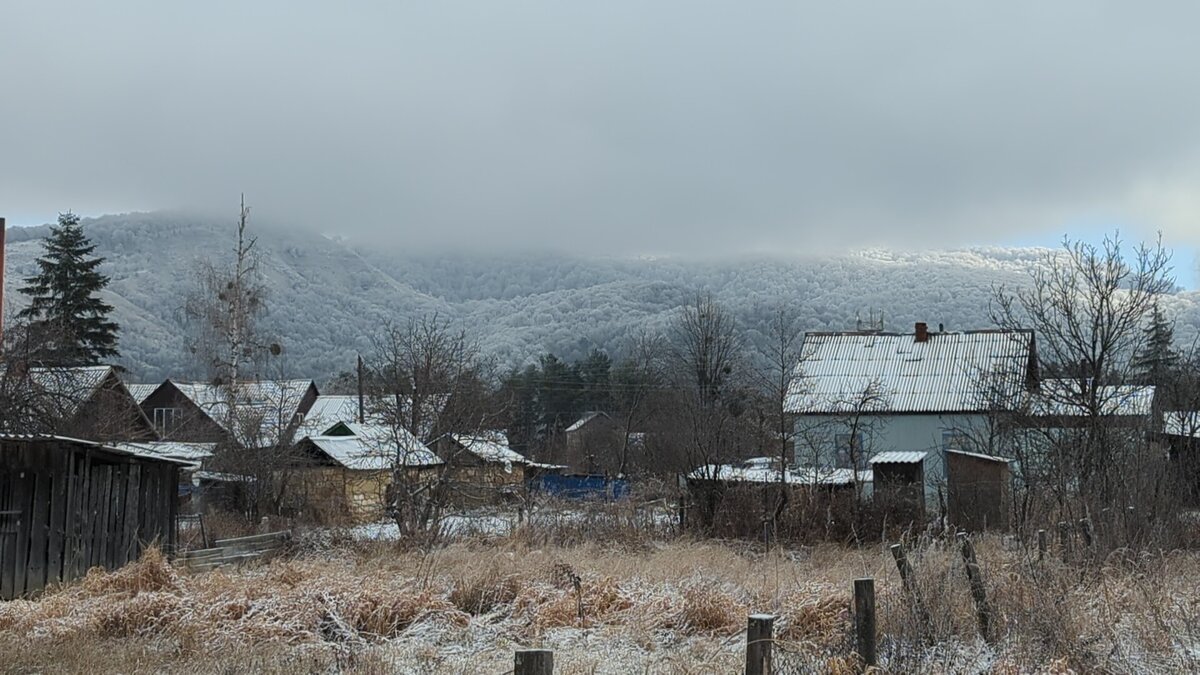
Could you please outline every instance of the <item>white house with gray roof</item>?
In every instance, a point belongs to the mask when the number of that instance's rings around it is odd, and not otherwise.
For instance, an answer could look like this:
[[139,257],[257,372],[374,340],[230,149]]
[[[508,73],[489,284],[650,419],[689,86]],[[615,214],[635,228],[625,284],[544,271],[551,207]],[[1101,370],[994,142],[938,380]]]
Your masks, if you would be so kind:
[[927,508],[944,503],[946,452],[978,450],[977,434],[987,429],[996,411],[1018,406],[1028,392],[1036,388],[1038,376],[1035,339],[1032,331],[983,330],[954,332],[928,330],[926,324],[917,323],[913,333],[855,332],[809,332],[805,336],[801,361],[790,388],[785,410],[795,418],[794,465],[819,469],[867,469],[873,461],[920,464]]

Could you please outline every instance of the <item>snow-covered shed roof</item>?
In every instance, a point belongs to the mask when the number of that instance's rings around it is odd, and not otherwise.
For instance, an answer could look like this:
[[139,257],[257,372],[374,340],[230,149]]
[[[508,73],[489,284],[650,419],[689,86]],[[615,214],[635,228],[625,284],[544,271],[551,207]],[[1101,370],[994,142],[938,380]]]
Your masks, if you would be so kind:
[[599,417],[608,417],[608,415],[600,410],[586,413],[568,427],[566,429],[567,432],[572,432],[577,431],[593,420]]
[[155,456],[189,462],[197,466],[205,459],[211,457],[217,444],[209,443],[169,441],[150,441],[148,442],[125,442],[113,443],[115,447],[144,456]]
[[869,461],[870,464],[913,464],[923,462],[927,454],[925,451],[886,451],[875,455]]
[[[997,405],[1015,405],[1025,388],[1034,362],[1034,339],[1032,331],[981,330],[960,332],[928,332],[925,340],[919,342],[918,335],[870,332],[806,333],[803,345],[803,357],[788,392],[787,411],[798,414],[835,414],[856,410],[879,413],[969,412],[992,410]],[[863,397],[870,390],[875,396]]]
[[472,435],[458,434],[452,435],[453,439],[477,457],[484,461],[511,464],[528,464],[527,458],[509,447],[507,437],[501,433],[491,432],[484,432]]
[[1002,457],[953,449],[947,449],[946,452],[952,454],[974,458],[994,462],[1003,463],[1007,464],[1014,460]]

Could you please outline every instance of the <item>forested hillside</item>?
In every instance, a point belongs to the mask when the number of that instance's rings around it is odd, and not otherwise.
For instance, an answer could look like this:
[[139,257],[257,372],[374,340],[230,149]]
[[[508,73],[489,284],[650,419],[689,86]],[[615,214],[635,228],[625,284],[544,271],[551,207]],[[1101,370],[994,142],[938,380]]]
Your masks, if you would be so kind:
[[[921,320],[953,330],[988,326],[988,298],[993,283],[1021,283],[1024,270],[1037,259],[1040,250],[995,248],[915,253],[872,251],[813,259],[743,258],[722,260],[593,258],[566,254],[419,254],[371,241],[353,241],[254,223],[269,293],[269,312],[264,324],[283,346],[282,374],[324,379],[352,368],[356,353],[370,351],[370,336],[381,324],[436,311],[462,324],[502,366],[519,364],[548,351],[573,359],[597,346],[617,356],[632,337],[644,330],[663,330],[678,307],[697,292],[708,291],[733,310],[752,343],[759,340],[769,314],[784,303],[798,311],[811,330],[853,328],[856,316],[882,310],[887,329],[904,330]],[[199,259],[232,255],[234,225],[167,213],[115,215],[84,222],[112,281],[106,294],[122,327],[122,361],[134,378],[149,381],[194,374],[187,352],[182,306]],[[5,293],[11,308],[25,299],[16,292],[33,268],[46,228],[22,228],[8,233],[8,271]],[[1192,341],[1200,324],[1200,292],[1180,292],[1165,303],[1180,341]]]

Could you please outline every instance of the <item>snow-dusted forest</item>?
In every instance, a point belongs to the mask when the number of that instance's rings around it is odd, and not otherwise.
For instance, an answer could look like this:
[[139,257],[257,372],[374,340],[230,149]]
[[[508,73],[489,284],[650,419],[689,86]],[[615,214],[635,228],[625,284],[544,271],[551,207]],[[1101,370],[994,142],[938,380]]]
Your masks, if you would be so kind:
[[[852,329],[857,316],[882,311],[887,330],[908,330],[916,320],[945,325],[948,330],[989,326],[988,302],[992,284],[1019,284],[1044,250],[993,248],[923,252],[867,251],[830,257],[709,259],[590,257],[582,253],[417,253],[395,244],[344,239],[254,223],[270,298],[266,327],[284,347],[280,374],[323,380],[352,368],[356,353],[370,351],[370,336],[384,323],[435,312],[461,323],[502,366],[519,364],[548,351],[574,359],[596,346],[617,356],[639,332],[663,330],[680,305],[699,292],[709,292],[732,309],[751,343],[761,342],[769,314],[785,304],[797,312],[809,330]],[[121,325],[121,361],[136,379],[151,381],[192,374],[182,309],[198,260],[232,256],[234,225],[173,214],[155,213],[108,216],[84,222],[112,281],[107,293]],[[46,227],[13,229],[9,232],[6,297],[10,307],[24,300],[17,290],[33,268]],[[1164,303],[1180,342],[1191,342],[1200,327],[1200,292],[1180,291]]]

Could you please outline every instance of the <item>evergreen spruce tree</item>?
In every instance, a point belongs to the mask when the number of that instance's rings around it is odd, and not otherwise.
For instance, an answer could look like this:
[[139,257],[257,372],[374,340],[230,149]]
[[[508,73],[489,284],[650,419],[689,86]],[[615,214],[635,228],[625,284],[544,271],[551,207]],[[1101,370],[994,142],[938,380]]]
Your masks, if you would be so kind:
[[1149,324],[1144,329],[1144,344],[1135,357],[1133,366],[1140,382],[1147,384],[1163,385],[1169,382],[1179,363],[1179,357],[1173,347],[1173,326],[1165,317],[1156,302],[1152,308]]
[[82,231],[78,216],[68,211],[59,216],[58,223],[44,242],[44,255],[36,261],[40,272],[25,280],[26,286],[19,291],[31,298],[30,305],[19,313],[19,317],[29,320],[30,343],[29,356],[32,360],[54,365],[91,365],[103,359],[117,356],[118,325],[108,318],[113,308],[98,297],[98,293],[109,284],[109,278],[97,271],[104,259],[91,256],[95,248]]

